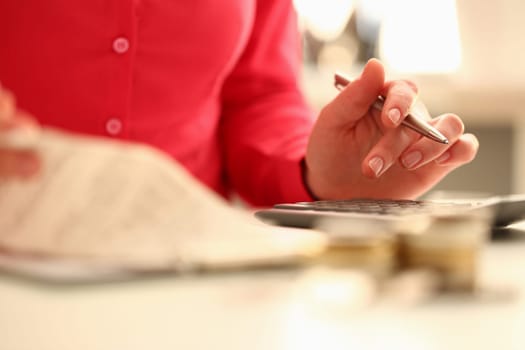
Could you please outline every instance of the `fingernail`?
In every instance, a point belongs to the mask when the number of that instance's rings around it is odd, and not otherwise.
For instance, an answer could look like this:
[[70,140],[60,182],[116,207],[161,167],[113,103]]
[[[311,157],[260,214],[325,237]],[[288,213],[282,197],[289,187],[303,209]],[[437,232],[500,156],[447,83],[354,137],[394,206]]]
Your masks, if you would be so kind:
[[382,159],[382,158],[375,156],[377,157],[373,157],[368,163],[369,167],[371,168],[374,173],[376,177],[379,177],[383,168],[384,164],[384,162]]
[[451,155],[450,152],[445,152],[434,161],[438,164],[441,164],[445,162],[449,159]]
[[422,153],[418,151],[414,151],[409,153],[402,158],[402,162],[405,167],[409,169],[413,168],[414,167],[421,161],[422,157]]
[[401,117],[401,114],[399,110],[395,108],[389,110],[388,115],[389,119],[396,125],[398,124]]

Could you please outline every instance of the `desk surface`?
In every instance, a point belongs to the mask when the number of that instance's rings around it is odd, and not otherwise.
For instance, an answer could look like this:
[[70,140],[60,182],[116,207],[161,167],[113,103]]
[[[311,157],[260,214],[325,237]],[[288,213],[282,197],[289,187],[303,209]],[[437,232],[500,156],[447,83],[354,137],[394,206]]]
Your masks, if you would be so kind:
[[[268,271],[187,277],[164,277],[105,284],[77,286],[61,286],[39,283],[6,276],[0,277],[0,347],[5,350],[113,349],[323,349],[523,349],[525,345],[525,300],[521,294],[525,289],[525,241],[506,243],[492,243],[485,249],[481,265],[482,283],[491,288],[514,291],[503,297],[478,298],[474,300],[456,296],[439,297],[418,305],[400,304],[367,300],[366,289],[352,289],[363,277],[352,270],[302,270]],[[340,288],[322,290],[317,287],[326,282],[340,284]]]

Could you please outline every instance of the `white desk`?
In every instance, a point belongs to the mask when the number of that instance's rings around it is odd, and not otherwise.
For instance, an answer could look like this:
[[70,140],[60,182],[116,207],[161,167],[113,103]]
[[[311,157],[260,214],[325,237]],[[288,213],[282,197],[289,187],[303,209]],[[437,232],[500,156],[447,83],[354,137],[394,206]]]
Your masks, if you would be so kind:
[[[515,297],[508,299],[467,300],[457,297],[443,297],[415,306],[374,302],[365,307],[356,307],[337,294],[328,299],[316,292],[316,286],[311,284],[312,271],[282,271],[227,274],[202,277],[167,277],[108,284],[63,287],[43,284],[4,276],[0,278],[0,348],[4,350],[117,349],[229,349],[486,349],[523,349],[525,345],[525,298],[521,295],[525,288],[525,242],[491,244],[486,251],[482,263],[482,279],[492,287],[510,286],[516,289]],[[348,271],[338,273],[337,280],[347,284],[343,290],[352,291],[351,283],[358,276]]]

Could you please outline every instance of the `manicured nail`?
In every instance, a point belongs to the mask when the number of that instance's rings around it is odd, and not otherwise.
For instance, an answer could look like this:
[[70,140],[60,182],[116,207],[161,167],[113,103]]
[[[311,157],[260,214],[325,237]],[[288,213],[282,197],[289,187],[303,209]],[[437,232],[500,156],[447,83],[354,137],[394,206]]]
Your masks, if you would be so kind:
[[368,163],[369,166],[374,173],[376,177],[379,177],[381,173],[384,166],[384,162],[381,157],[375,156],[377,157],[373,157]]
[[399,110],[394,108],[390,110],[389,109],[388,115],[389,119],[396,125],[399,123],[401,116],[401,114]]
[[418,151],[414,151],[409,153],[402,158],[402,162],[405,167],[409,169],[410,169],[416,166],[422,159],[422,153]]
[[434,161],[438,164],[441,164],[445,162],[449,159],[451,155],[450,152],[445,152]]

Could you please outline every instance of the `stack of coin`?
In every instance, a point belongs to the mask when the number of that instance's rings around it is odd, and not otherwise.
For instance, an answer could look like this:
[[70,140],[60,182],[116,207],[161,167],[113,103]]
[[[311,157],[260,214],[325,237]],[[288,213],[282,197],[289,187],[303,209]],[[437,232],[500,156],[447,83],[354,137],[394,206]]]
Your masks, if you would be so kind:
[[332,240],[324,252],[316,258],[315,263],[336,268],[353,268],[361,270],[380,280],[391,275],[397,269],[398,253],[397,236],[393,234],[386,234],[384,235],[374,235],[367,238],[363,237],[350,239],[342,239]]
[[464,216],[437,217],[426,232],[418,234],[400,234],[399,251],[400,267],[405,268],[427,268],[436,272],[440,278],[442,289],[449,291],[474,291],[476,287],[478,262],[482,248],[488,237],[489,229],[489,221],[478,215],[468,215]]

